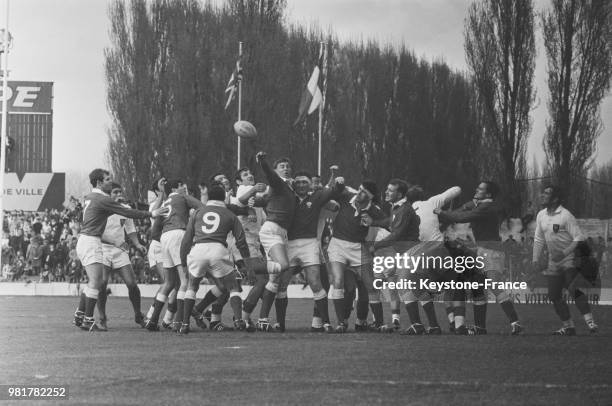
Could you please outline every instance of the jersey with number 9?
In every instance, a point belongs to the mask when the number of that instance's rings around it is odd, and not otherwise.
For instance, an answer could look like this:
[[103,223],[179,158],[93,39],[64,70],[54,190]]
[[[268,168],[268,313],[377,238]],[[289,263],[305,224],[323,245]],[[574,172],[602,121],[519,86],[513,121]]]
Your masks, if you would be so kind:
[[221,243],[227,247],[227,238],[229,233],[232,232],[237,242],[241,239],[244,239],[244,231],[242,226],[236,215],[224,206],[218,205],[211,205],[210,202],[206,206],[195,211],[190,220],[190,224],[193,228],[193,243],[216,242]]

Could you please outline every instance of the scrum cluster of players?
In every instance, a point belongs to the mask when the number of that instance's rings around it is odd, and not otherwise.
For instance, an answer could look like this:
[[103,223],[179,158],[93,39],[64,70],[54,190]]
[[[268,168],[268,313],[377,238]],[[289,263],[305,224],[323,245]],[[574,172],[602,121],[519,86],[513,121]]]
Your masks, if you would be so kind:
[[[137,323],[150,331],[159,331],[161,326],[181,334],[189,334],[192,318],[199,327],[218,331],[229,329],[244,331],[285,331],[288,283],[297,272],[302,272],[313,294],[314,305],[311,332],[345,333],[349,328],[348,321],[354,308],[356,313],[355,331],[393,332],[400,329],[400,305],[404,303],[410,324],[401,335],[442,334],[434,305],[434,292],[417,288],[383,292],[375,288],[375,280],[395,281],[405,279],[415,280],[481,282],[487,279],[500,280],[504,262],[499,233],[502,209],[497,199],[499,188],[493,181],[479,183],[472,200],[455,210],[442,210],[462,192],[458,186],[426,198],[422,187],[397,179],[389,180],[384,195],[391,212],[386,214],[377,204],[378,189],[374,182],[365,179],[357,189],[346,186],[344,178],[336,175],[337,167],[331,167],[331,178],[326,186],[305,171],[292,174],[291,161],[283,157],[270,165],[264,152],[258,152],[255,159],[265,177],[265,183],[256,183],[250,168],[241,168],[234,177],[238,188],[234,196],[229,178],[221,173],[212,176],[210,183],[200,183],[201,199],[190,196],[181,180],[160,178],[152,187],[149,211],[134,210],[122,203],[121,186],[113,182],[108,171],[96,168],[89,176],[93,191],[85,197],[82,226],[76,252],[90,277],[74,316],[74,324],[85,330],[107,330],[106,285],[111,271],[119,269],[127,286]],[[565,288],[572,294],[591,332],[597,330],[586,296],[573,282],[578,273],[573,252],[582,236],[573,216],[561,206],[560,189],[551,186],[544,189],[542,197],[545,208],[538,214],[534,250],[534,263],[538,263],[544,244],[550,253],[546,272],[550,299],[563,324],[555,335],[575,335],[575,328],[562,294]],[[147,314],[141,313],[140,295],[127,253],[126,235],[136,248],[145,251],[138,242],[131,218],[152,218],[151,242],[148,252],[149,263],[161,271],[163,281]],[[372,266],[374,256],[394,256],[398,253],[419,256],[477,255],[484,259],[484,268],[458,273],[451,270],[386,268],[384,272],[375,274]],[[466,290],[444,291],[449,331],[459,335],[486,334],[488,292],[482,287],[469,292],[473,306],[473,326],[466,325]],[[477,245],[471,248],[444,239],[441,224],[470,223]],[[524,331],[509,293],[502,289],[491,291],[508,319],[510,333],[517,336]],[[253,275],[254,284],[243,301],[240,270]],[[233,327],[225,326],[221,321],[222,310],[229,301],[233,316]],[[204,277],[214,285],[196,304],[196,294]],[[383,300],[390,300],[391,324],[384,323]],[[259,319],[253,322],[251,314],[261,300]],[[329,317],[328,302],[333,302],[335,321]],[[276,324],[271,324],[269,314],[275,306]],[[423,308],[428,327],[421,321],[419,305]],[[97,323],[93,315],[97,304],[100,317]],[[367,323],[370,309],[374,322]]]

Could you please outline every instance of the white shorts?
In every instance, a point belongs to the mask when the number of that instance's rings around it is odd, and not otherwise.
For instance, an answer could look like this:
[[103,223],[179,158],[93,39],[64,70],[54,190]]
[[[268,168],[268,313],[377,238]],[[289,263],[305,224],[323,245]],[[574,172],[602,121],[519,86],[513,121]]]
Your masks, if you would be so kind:
[[160,239],[161,247],[161,257],[164,268],[172,268],[178,265],[181,265],[180,252],[180,248],[183,236],[185,231],[181,229],[174,229],[166,232],[162,234]]
[[163,261],[161,255],[161,244],[159,241],[153,240],[150,243],[147,255],[149,266],[152,267],[156,266],[156,264],[164,262]]
[[100,237],[89,236],[81,234],[78,239],[76,249],[77,255],[83,266],[92,265],[90,264],[98,263],[103,264],[103,252],[102,243]]
[[111,268],[111,270],[117,270],[131,264],[129,256],[127,252],[119,248],[112,245],[102,243],[103,253],[103,265]]
[[215,278],[222,278],[232,273],[234,269],[233,263],[230,259],[229,251],[222,243],[197,243],[191,250],[187,257],[187,267],[191,275],[198,278],[203,277],[207,274]]
[[328,254],[329,262],[339,262],[351,267],[356,267],[364,264],[368,264],[372,262],[372,258],[368,251],[364,248],[362,243],[356,242],[352,242],[332,237],[332,238],[328,247]]
[[267,259],[270,260],[270,251],[272,247],[279,244],[286,248],[288,243],[287,231],[282,227],[276,223],[270,221],[266,221],[262,226],[259,235],[261,244],[263,247],[266,254]]
[[300,266],[305,267],[313,265],[320,265],[320,248],[316,238],[301,238],[303,239],[288,240],[288,254],[290,265],[290,267]]

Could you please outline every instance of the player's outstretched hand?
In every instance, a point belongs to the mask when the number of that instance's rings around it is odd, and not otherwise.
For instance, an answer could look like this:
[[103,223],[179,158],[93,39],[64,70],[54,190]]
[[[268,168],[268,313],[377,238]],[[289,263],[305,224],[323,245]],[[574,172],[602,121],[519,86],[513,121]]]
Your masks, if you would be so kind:
[[152,217],[158,217],[166,215],[169,213],[170,207],[168,206],[163,206],[152,211]]
[[331,165],[330,168],[329,168],[332,173],[337,171],[339,170],[339,166],[337,165]]
[[261,193],[265,191],[267,186],[263,183],[256,183],[254,186],[255,191],[259,193]]
[[267,153],[263,151],[259,151],[256,155],[256,160],[258,163],[266,159]]
[[340,184],[344,184],[345,182],[345,181],[344,177],[336,177],[335,179],[335,183]]

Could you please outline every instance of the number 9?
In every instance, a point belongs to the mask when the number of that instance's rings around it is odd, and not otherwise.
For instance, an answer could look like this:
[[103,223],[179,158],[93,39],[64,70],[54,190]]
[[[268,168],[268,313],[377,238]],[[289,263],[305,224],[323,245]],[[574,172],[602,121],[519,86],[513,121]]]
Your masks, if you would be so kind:
[[208,212],[203,216],[203,220],[204,226],[202,226],[202,231],[207,234],[210,234],[214,232],[218,229],[220,222],[220,217],[217,213],[213,212]]

